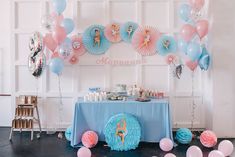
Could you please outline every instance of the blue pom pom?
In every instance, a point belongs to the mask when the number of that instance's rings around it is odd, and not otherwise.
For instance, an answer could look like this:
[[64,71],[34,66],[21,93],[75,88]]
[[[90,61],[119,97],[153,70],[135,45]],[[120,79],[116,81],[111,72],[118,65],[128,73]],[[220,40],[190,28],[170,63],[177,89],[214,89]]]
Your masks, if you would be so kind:
[[[91,54],[95,55],[99,55],[103,54],[108,50],[111,45],[111,43],[105,38],[104,33],[104,28],[106,27],[99,25],[93,25],[89,27],[85,30],[82,40],[85,47],[88,51]],[[99,44],[94,42],[95,32],[98,31],[99,31],[100,35],[100,42]]]
[[131,43],[132,37],[135,31],[138,27],[138,24],[133,22],[127,22],[121,26],[120,33],[122,40],[126,42]]
[[126,151],[137,148],[140,141],[141,135],[141,130],[140,125],[137,119],[133,116],[129,114],[119,114],[110,118],[110,119],[106,125],[104,131],[105,138],[107,143],[111,148],[111,150],[122,151]]
[[189,144],[192,140],[192,133],[189,129],[185,128],[182,128],[178,129],[176,133],[176,137],[175,137],[178,142],[182,144]]
[[67,128],[65,132],[65,138],[69,141],[71,141],[71,137],[72,127],[71,126]]

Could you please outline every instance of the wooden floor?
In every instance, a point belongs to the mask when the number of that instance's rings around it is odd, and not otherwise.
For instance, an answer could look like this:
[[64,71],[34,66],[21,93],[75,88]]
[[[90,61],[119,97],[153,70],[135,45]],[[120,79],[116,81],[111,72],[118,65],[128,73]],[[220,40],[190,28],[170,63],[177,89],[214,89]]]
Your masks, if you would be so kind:
[[[9,128],[0,128],[0,157],[76,157],[77,149],[70,147],[69,143],[64,139],[62,140],[58,139],[56,135],[48,135],[44,133],[42,134],[40,139],[36,139],[30,142],[30,133],[28,132],[21,133],[16,132],[11,142],[8,139],[9,134],[10,130]],[[95,148],[91,149],[92,153],[92,157],[154,157],[164,157],[165,153],[160,150],[158,144],[154,143],[140,143],[140,146],[135,151],[121,152],[112,151],[107,147],[103,145],[106,143],[100,142]],[[186,157],[186,151],[189,145],[180,145],[174,148],[172,152],[178,157]],[[209,152],[214,149],[203,148],[198,140],[194,140],[190,145],[196,145],[202,148],[204,157],[207,157]],[[231,139],[232,142],[235,143],[235,139]],[[235,153],[234,153],[232,157],[235,157]],[[215,145],[215,150],[217,147]]]

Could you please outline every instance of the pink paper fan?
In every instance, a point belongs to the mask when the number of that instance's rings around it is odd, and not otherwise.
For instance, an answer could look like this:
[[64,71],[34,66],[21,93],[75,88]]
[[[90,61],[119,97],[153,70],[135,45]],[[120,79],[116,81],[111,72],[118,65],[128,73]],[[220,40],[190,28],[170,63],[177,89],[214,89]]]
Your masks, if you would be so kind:
[[105,27],[104,34],[106,38],[110,41],[114,43],[116,43],[121,41],[120,30],[120,25],[117,23],[114,23],[110,24]]
[[78,55],[73,53],[70,57],[69,56],[68,62],[73,65],[78,63],[79,62],[79,58]]
[[139,27],[135,32],[132,39],[132,44],[133,46],[136,50],[138,52],[142,55],[145,56],[150,55],[154,55],[156,51],[156,43],[159,38],[160,38],[161,34],[158,30],[152,27],[148,26],[146,27]]
[[82,37],[80,36],[74,35],[74,37],[73,35],[71,39],[72,41],[72,45],[73,53],[77,54],[79,56],[83,55],[84,53],[85,55],[86,50],[82,42]]

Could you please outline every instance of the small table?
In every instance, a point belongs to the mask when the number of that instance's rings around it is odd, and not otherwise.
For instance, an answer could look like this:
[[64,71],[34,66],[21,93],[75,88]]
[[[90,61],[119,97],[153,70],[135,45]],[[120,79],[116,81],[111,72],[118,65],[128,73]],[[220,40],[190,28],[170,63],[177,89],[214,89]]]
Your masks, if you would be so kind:
[[72,127],[71,140],[71,146],[76,148],[81,141],[82,134],[86,131],[91,130],[96,131],[99,137],[99,141],[105,141],[105,136],[104,138],[103,130],[110,117],[119,113],[128,113],[134,115],[138,120],[141,126],[141,141],[146,142],[158,142],[165,137],[169,138],[173,140],[172,131],[170,111],[169,103],[166,99],[160,100],[153,99],[149,102],[138,102],[134,100],[120,101],[112,101],[90,102],[78,101],[75,105],[74,118]]

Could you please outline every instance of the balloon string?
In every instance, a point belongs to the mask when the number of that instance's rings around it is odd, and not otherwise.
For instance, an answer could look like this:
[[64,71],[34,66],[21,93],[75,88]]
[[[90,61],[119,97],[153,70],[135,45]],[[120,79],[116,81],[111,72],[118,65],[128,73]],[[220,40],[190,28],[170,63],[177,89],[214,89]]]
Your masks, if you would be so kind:
[[194,84],[194,70],[192,73],[192,104],[191,119],[191,130],[192,130],[194,126],[195,114],[196,105],[195,100],[195,91],[194,87],[195,89]]
[[62,115],[63,104],[62,99],[61,83],[61,79],[60,81],[61,78],[59,74],[58,76],[58,80],[59,94],[59,98],[60,102],[59,107],[59,128],[61,129]]

